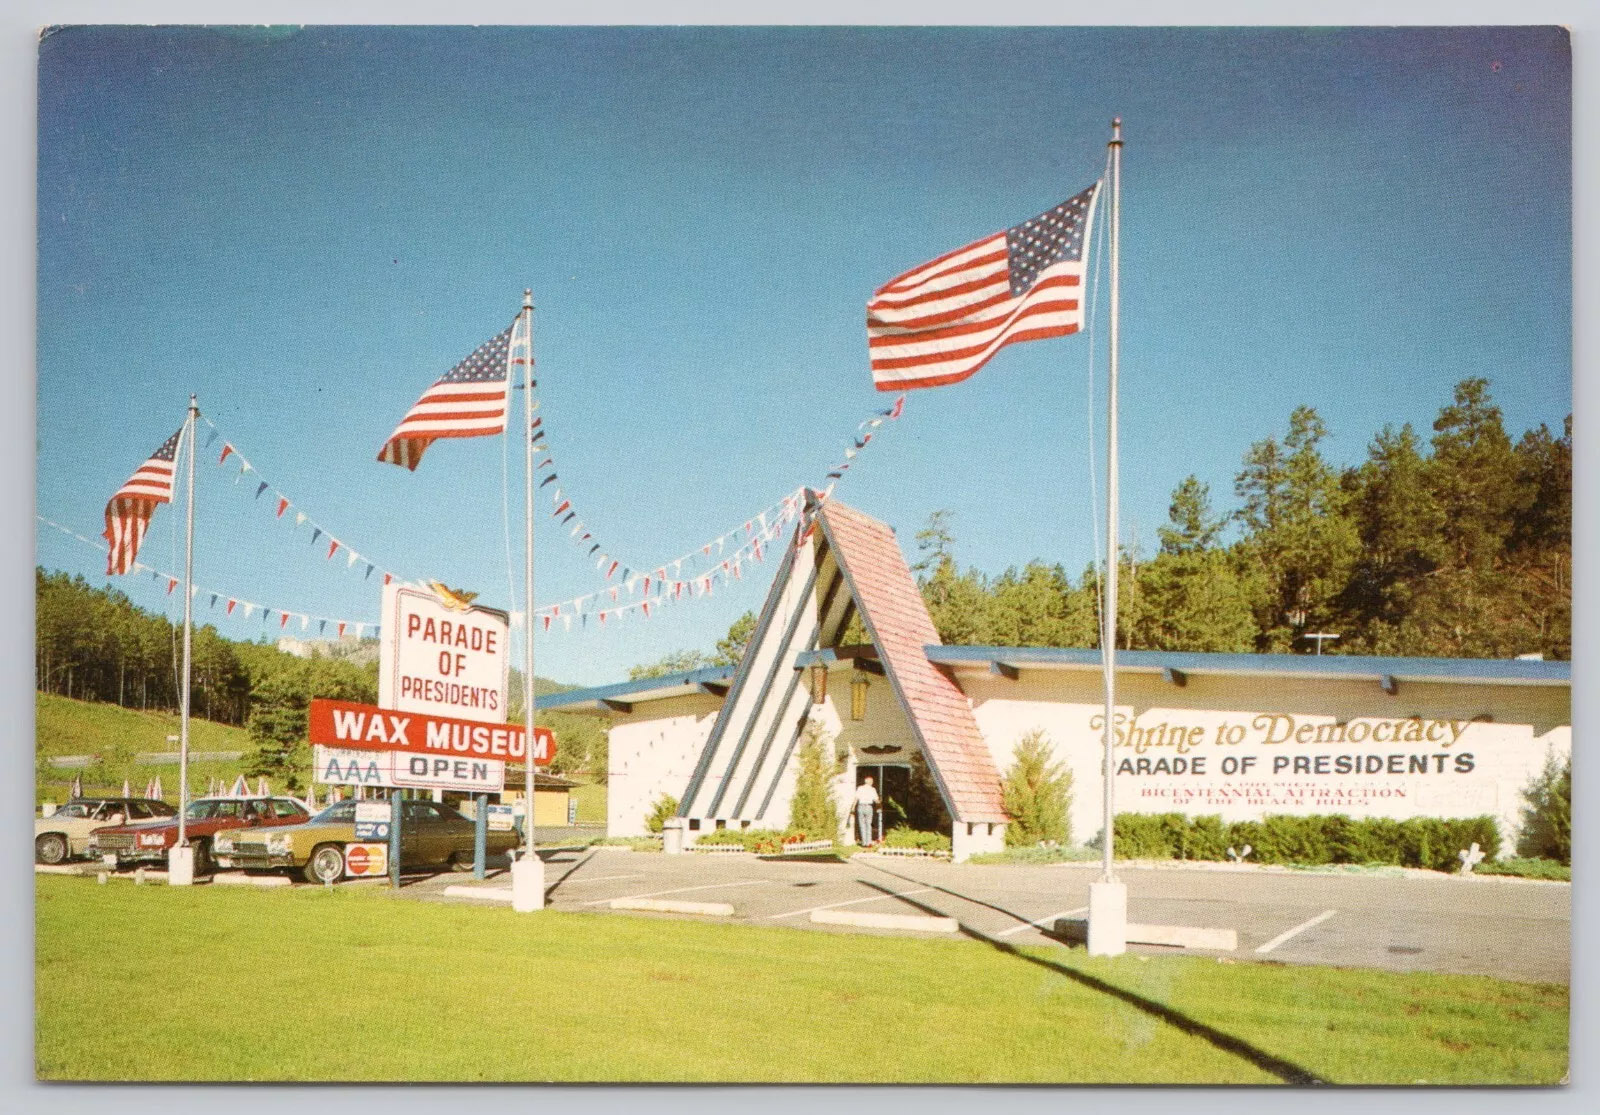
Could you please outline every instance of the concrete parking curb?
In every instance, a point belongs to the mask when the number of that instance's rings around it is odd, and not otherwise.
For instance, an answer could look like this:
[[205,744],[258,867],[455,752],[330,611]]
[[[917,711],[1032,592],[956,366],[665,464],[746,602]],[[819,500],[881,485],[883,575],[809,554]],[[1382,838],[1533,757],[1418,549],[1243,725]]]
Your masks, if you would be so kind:
[[678,913],[711,916],[733,916],[735,907],[727,903],[703,903],[663,900],[619,898],[608,903],[610,909],[671,913]]
[[[1237,930],[1197,927],[1173,926],[1129,923],[1125,926],[1127,943],[1143,944],[1222,951],[1237,951]],[[1061,919],[1055,922],[1055,935],[1071,939],[1087,939],[1087,921],[1083,919]]]
[[240,873],[218,872],[211,877],[212,884],[217,885],[253,886],[262,887],[286,887],[292,885],[292,880],[283,875],[251,875]]
[[841,925],[866,928],[895,929],[925,932],[955,933],[959,931],[959,925],[955,918],[936,916],[872,913],[831,909],[813,910],[809,917],[813,923]]
[[449,885],[444,888],[443,894],[448,897],[455,897],[508,902],[512,900],[513,890],[508,887],[480,887],[468,885]]

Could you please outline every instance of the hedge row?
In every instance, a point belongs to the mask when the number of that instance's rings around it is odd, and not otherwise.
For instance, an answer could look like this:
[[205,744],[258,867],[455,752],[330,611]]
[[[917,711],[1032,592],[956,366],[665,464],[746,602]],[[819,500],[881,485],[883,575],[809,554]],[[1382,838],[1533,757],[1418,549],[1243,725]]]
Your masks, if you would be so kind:
[[1400,821],[1381,818],[1354,819],[1344,815],[1267,815],[1260,820],[1225,823],[1216,815],[1191,817],[1176,813],[1159,814],[1117,814],[1114,823],[1114,849],[1118,858],[1226,861],[1229,846],[1240,851],[1246,843],[1252,847],[1249,862],[1272,864],[1376,863],[1454,871],[1461,865],[1457,853],[1476,842],[1489,860],[1498,854],[1501,842],[1496,822],[1491,816],[1452,819],[1416,818]]

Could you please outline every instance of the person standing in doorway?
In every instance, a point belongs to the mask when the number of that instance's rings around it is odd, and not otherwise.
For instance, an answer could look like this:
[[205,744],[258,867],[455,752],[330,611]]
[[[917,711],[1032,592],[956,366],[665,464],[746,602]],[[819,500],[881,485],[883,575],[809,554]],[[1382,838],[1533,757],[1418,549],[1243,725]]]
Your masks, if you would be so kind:
[[873,817],[874,811],[880,800],[878,793],[875,789],[872,776],[866,776],[855,792],[855,802],[859,844],[866,846],[873,843]]

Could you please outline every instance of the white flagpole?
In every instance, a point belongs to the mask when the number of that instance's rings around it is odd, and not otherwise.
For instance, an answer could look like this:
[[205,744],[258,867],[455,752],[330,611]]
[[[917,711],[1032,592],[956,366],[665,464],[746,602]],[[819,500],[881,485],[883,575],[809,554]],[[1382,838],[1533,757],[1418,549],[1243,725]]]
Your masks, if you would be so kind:
[[533,309],[532,293],[530,289],[525,292],[519,327],[522,337],[524,403],[523,438],[525,462],[525,558],[524,647],[525,791],[525,845],[522,857],[512,864],[513,909],[518,912],[532,912],[544,906],[544,886],[542,862],[537,855],[535,837],[535,796],[536,778],[534,761],[535,698],[534,693],[534,487],[534,391],[532,329]]
[[1107,543],[1102,612],[1101,642],[1104,683],[1103,761],[1104,765],[1103,871],[1099,880],[1091,886],[1087,950],[1090,955],[1120,955],[1126,951],[1126,886],[1116,879],[1113,868],[1114,788],[1115,643],[1118,595],[1118,378],[1120,309],[1119,290],[1120,175],[1122,146],[1120,117],[1112,121],[1110,188],[1111,193],[1109,270],[1110,284],[1107,444]]
[[191,393],[184,437],[187,451],[186,535],[183,619],[183,672],[181,681],[179,803],[177,846],[169,864],[169,885],[192,884],[194,871],[193,852],[188,843],[187,835],[189,728],[191,697],[193,546],[194,532],[194,486],[196,447],[195,443],[196,421],[198,414],[197,397]]

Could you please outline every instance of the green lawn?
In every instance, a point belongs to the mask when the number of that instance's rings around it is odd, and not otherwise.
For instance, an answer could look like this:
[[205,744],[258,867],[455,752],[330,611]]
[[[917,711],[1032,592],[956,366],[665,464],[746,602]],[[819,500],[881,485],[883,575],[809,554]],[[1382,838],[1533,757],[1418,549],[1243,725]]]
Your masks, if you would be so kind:
[[[597,914],[536,913],[399,900],[380,888],[295,889],[171,888],[43,875],[36,884],[36,1073],[47,1080],[251,1080],[1271,1083],[1312,1078],[1343,1083],[1555,1083],[1567,1072],[1568,989],[1478,978],[1293,967],[1182,957],[1088,958],[1081,950],[1000,948],[975,941],[913,940]],[[118,1002],[114,1017],[88,1004]]]

